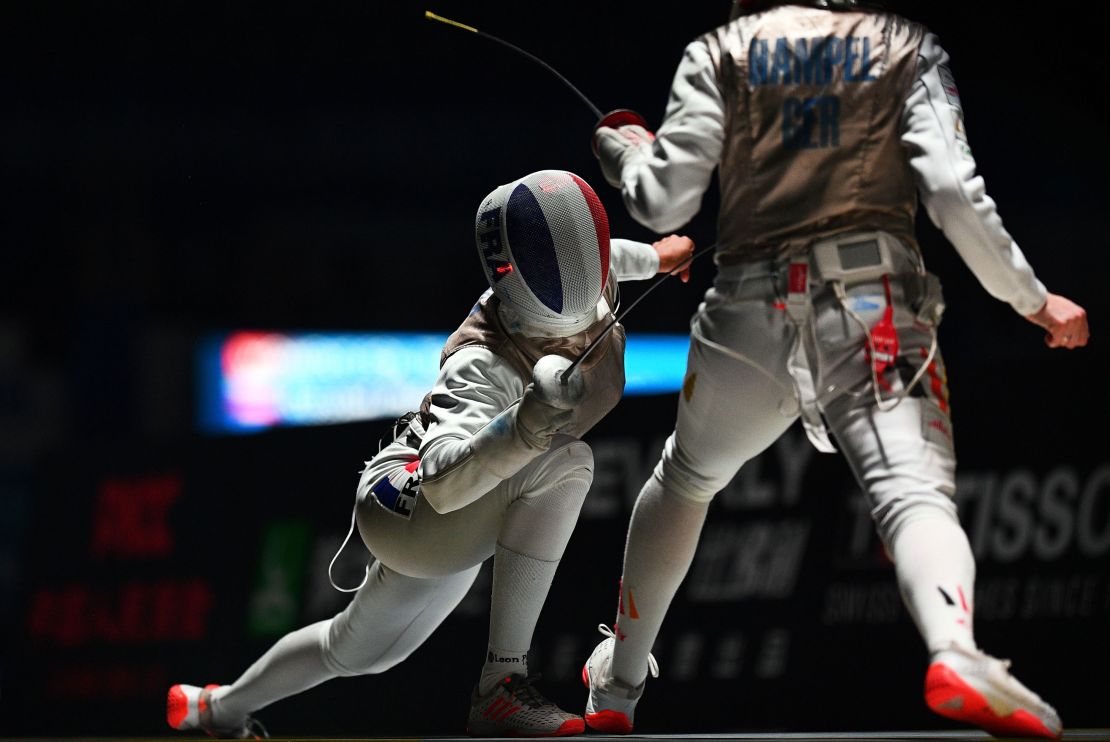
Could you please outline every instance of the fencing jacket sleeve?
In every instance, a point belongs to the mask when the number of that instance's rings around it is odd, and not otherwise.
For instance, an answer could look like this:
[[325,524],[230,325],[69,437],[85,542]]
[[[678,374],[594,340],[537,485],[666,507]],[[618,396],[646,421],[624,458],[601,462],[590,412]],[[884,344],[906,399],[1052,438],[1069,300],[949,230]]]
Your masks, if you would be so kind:
[[674,77],[664,118],[649,152],[633,147],[626,150],[621,173],[621,192],[626,208],[636,221],[657,233],[671,232],[687,223],[700,209],[702,199],[721,154],[723,142],[724,103],[716,81],[716,75],[706,42],[698,40],[688,45]]
[[632,280],[642,280],[651,278],[659,272],[659,255],[651,245],[626,239],[614,238],[611,242],[611,269],[619,281]]
[[917,179],[920,196],[930,218],[942,231],[983,286],[991,295],[1011,305],[1019,314],[1030,315],[1042,308],[1046,298],[1046,289],[1035,275],[1018,246],[1004,228],[993,200],[987,195],[982,177],[978,176],[965,131],[959,95],[947,64],[949,58],[934,34],[927,34],[921,46],[916,81],[904,105],[902,141]]
[[480,347],[466,347],[451,355],[443,364],[430,398],[430,412],[436,417],[424,437],[420,452],[421,491],[431,507],[441,514],[464,507],[478,499],[499,483],[500,479],[481,466],[470,450],[470,438],[495,417],[513,404],[524,393],[524,383],[508,363],[487,349]]
[[[423,439],[420,451],[421,492],[432,508],[441,513],[453,511],[472,503],[496,486],[502,480],[482,466],[472,453],[470,443],[472,436],[518,400],[524,394],[524,382],[510,364],[485,347],[463,347],[448,357],[441,368],[429,400],[430,411],[435,417]],[[626,239],[612,239],[610,253],[611,269],[617,280],[634,280],[650,278],[659,271],[659,255],[651,245]]]

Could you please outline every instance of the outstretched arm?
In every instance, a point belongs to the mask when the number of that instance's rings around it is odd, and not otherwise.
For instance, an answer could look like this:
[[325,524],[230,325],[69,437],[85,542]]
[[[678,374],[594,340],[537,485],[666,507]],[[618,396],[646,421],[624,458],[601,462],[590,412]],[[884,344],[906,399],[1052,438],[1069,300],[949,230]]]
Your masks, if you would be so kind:
[[623,126],[618,129],[600,127],[595,134],[602,170],[609,184],[620,187],[626,207],[635,220],[659,234],[674,230],[686,223],[698,212],[713,171],[719,161],[723,139],[724,104],[717,86],[715,73],[707,46],[702,40],[688,44],[674,77],[664,121],[655,136],[639,126]]
[[694,243],[690,238],[671,234],[651,244],[616,238],[611,240],[612,269],[619,281],[649,279],[660,273],[672,273],[679,276],[684,283],[689,280],[690,270],[689,263],[694,251]]
[[509,478],[549,448],[553,435],[571,418],[574,399],[565,400],[555,399],[560,395],[581,395],[581,385],[537,387],[536,382],[525,385],[509,364],[484,347],[461,349],[445,361],[430,398],[430,411],[436,420],[428,428],[420,449],[421,493],[435,511],[445,513],[462,508],[480,498],[503,480]]
[[1081,307],[1060,296],[1049,294],[1035,275],[1019,247],[1004,227],[993,200],[987,195],[983,178],[977,174],[964,124],[961,103],[954,79],[947,65],[949,58],[934,34],[927,34],[919,53],[917,78],[904,106],[902,139],[911,166],[915,172],[922,201],[932,221],[939,227],[986,290],[993,296],[1010,304],[1018,313],[1049,331],[1048,344],[1053,347],[1075,347],[1086,343],[1087,335],[1085,313]]

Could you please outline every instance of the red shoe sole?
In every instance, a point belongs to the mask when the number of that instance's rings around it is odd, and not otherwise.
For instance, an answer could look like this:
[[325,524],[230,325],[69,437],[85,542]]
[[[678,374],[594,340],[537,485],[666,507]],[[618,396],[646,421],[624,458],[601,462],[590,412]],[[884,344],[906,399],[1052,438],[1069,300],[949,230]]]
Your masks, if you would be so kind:
[[188,702],[185,694],[180,685],[174,685],[169,690],[167,696],[167,709],[166,716],[167,722],[173,729],[180,729],[188,713]]
[[[585,729],[585,723],[583,719],[571,719],[566,721],[557,729],[549,733],[529,734],[509,731],[499,736],[523,738],[536,738],[549,737],[570,736],[584,733]],[[467,734],[471,736],[487,736],[485,735],[478,735],[467,728]]]
[[611,710],[603,710],[598,712],[585,715],[585,723],[593,730],[605,733],[622,735],[631,733],[633,727],[627,716],[623,713]]
[[991,709],[983,695],[961,679],[958,674],[944,664],[936,663],[928,668],[925,685],[925,700],[930,709],[938,714],[954,720],[977,726],[996,736],[1028,736],[1058,739],[1061,734],[1050,731],[1042,721],[1030,712],[1020,709],[1006,716],[999,716]]
[[581,734],[585,732],[585,722],[582,718],[568,720],[562,724],[560,728],[550,735],[540,735],[543,736],[567,736]]
[[[586,726],[595,731],[613,734],[630,734],[633,727],[626,714],[611,710],[603,710],[598,712],[586,714],[584,718]],[[581,676],[583,684],[588,688],[590,687],[588,665],[584,663]]]

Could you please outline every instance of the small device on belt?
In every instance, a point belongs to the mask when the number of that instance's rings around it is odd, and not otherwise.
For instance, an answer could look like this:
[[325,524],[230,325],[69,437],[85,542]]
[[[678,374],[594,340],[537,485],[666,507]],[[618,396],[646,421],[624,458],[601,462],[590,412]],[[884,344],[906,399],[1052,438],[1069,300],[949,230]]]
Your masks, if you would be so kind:
[[847,240],[843,237],[823,240],[815,244],[812,251],[815,265],[821,279],[827,282],[835,281],[848,285],[877,279],[895,272],[891,243],[896,238],[884,232],[854,233]]
[[894,366],[899,348],[899,342],[893,319],[893,306],[889,276],[895,272],[891,243],[896,238],[884,232],[851,234],[848,238],[841,237],[815,243],[813,250],[815,264],[822,280],[840,285],[838,296],[845,286],[882,279],[887,305],[881,318],[869,330],[869,341],[864,349],[867,362],[873,366],[878,382],[884,389],[889,390],[890,384],[882,377],[885,371]]

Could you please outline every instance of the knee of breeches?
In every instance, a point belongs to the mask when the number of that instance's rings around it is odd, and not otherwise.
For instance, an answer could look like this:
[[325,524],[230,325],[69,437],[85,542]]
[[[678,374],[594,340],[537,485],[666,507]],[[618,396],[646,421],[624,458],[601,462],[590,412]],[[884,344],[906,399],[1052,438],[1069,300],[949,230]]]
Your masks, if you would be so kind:
[[895,539],[905,526],[912,522],[925,519],[947,521],[959,526],[959,520],[956,506],[953,500],[947,495],[935,492],[922,492],[918,493],[908,493],[892,499],[871,512],[879,536],[888,551],[892,550]]
[[579,472],[592,481],[595,464],[591,446],[579,440],[575,440],[561,447],[561,456],[564,460],[563,465],[567,472]]
[[583,485],[583,497],[592,482],[594,467],[594,461],[592,450],[589,445],[579,440],[567,437],[558,437],[553,443],[551,447],[541,458],[536,467],[531,471],[525,489],[526,497],[529,490],[555,482],[580,481]]
[[346,677],[382,673],[404,660],[408,655],[391,654],[387,652],[384,654],[374,649],[371,643],[359,639],[354,632],[338,630],[333,621],[333,626],[325,635],[321,647],[321,654],[325,665],[338,676]]
[[674,496],[695,504],[705,504],[711,501],[717,492],[729,483],[727,478],[723,480],[696,469],[676,443],[674,434],[666,442],[662,456],[655,468],[652,475],[667,495]]
[[408,655],[400,655],[380,657],[361,657],[354,655],[338,655],[334,653],[326,653],[325,658],[325,663],[336,675],[348,677],[383,673],[406,659]]

